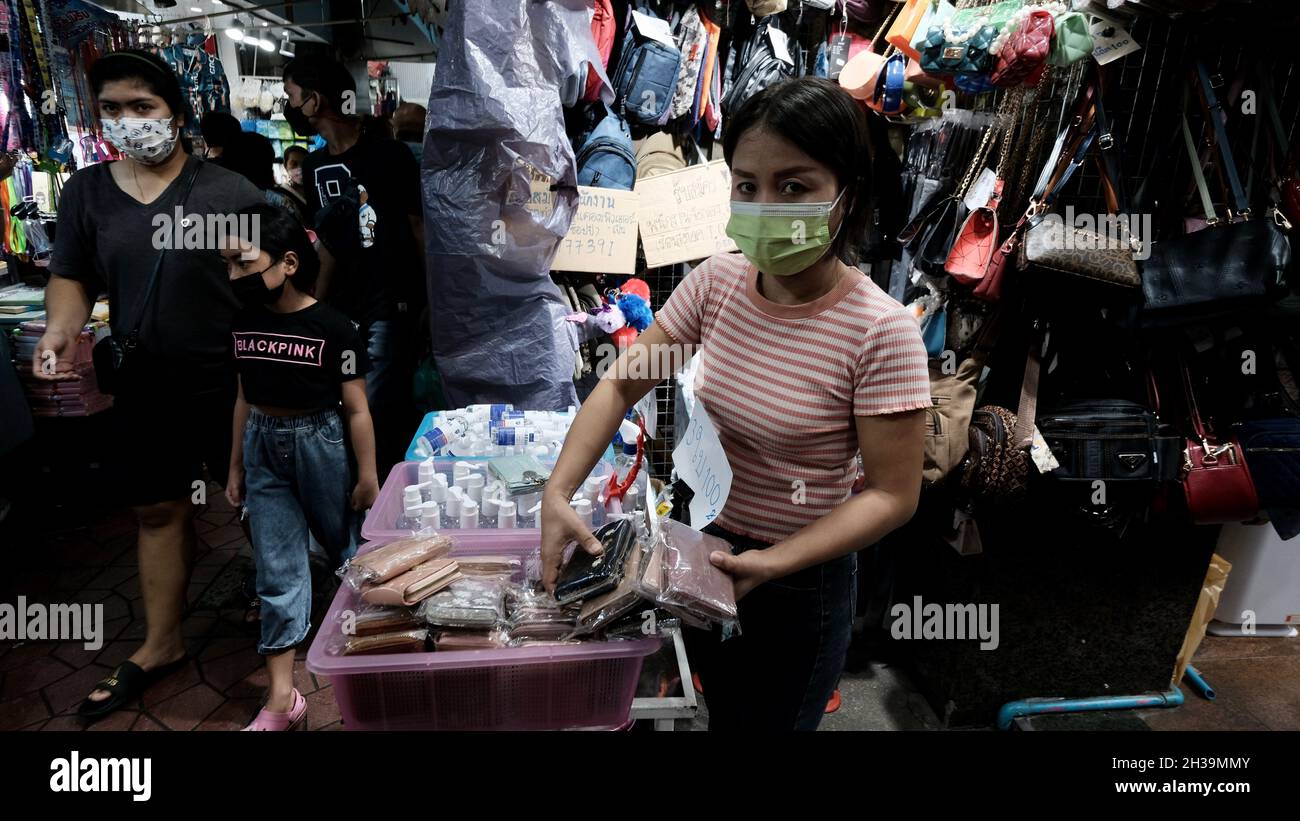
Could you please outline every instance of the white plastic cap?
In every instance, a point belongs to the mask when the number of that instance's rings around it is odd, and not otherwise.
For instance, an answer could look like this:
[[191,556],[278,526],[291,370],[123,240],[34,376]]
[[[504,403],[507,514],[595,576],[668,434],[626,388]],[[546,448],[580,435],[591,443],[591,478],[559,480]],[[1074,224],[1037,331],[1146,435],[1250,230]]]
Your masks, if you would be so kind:
[[584,498],[575,500],[572,504],[575,510],[579,515],[584,517],[592,515],[592,504],[590,500]]
[[478,528],[478,524],[479,510],[478,505],[471,500],[467,500],[461,505],[460,512],[460,527],[463,529]]
[[497,525],[499,529],[512,529],[516,527],[517,515],[515,502],[502,502],[498,505],[497,512]]

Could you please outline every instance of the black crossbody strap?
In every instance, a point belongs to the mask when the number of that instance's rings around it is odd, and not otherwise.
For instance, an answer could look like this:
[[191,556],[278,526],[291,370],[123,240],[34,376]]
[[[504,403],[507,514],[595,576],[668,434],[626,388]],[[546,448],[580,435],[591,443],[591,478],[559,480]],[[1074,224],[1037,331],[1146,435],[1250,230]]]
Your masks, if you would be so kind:
[[[140,330],[156,289],[166,249],[162,248],[159,252],[145,288],[145,292],[134,325],[129,334],[132,337],[137,336]],[[185,184],[179,204],[183,216],[184,207],[198,175],[203,166],[203,161],[196,161],[196,166]]]

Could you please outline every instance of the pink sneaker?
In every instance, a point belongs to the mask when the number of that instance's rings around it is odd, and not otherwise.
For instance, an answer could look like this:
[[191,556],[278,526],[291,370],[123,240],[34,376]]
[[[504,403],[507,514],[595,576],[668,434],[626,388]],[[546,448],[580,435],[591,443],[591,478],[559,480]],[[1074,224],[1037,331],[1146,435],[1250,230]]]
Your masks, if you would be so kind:
[[296,688],[293,691],[293,706],[289,712],[274,712],[263,707],[254,719],[243,731],[286,731],[306,728],[305,721],[307,709],[307,702]]

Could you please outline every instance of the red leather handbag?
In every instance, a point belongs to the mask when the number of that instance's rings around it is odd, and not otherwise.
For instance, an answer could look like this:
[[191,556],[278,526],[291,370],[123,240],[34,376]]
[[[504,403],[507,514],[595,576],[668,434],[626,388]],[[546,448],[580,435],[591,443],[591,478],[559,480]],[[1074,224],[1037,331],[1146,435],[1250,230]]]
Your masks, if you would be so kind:
[[970,212],[960,229],[943,268],[958,282],[965,285],[976,285],[986,277],[995,252],[999,245],[999,223],[997,214],[1003,187],[1003,180],[998,178],[987,204]]
[[1038,10],[1030,13],[1007,39],[998,54],[990,80],[993,85],[1004,88],[1036,84],[1046,69],[1055,30],[1055,20],[1050,12]]
[[1190,519],[1197,524],[1217,524],[1241,522],[1255,518],[1259,511],[1259,499],[1240,444],[1234,436],[1219,444],[1208,435],[1199,414],[1192,388],[1190,373],[1184,363],[1181,370],[1188,408],[1195,437],[1189,438],[1184,452],[1183,483]]
[[1003,282],[1010,263],[1015,257],[1021,237],[1018,228],[993,252],[986,275],[978,282],[972,293],[974,297],[985,302],[996,302],[1000,299]]

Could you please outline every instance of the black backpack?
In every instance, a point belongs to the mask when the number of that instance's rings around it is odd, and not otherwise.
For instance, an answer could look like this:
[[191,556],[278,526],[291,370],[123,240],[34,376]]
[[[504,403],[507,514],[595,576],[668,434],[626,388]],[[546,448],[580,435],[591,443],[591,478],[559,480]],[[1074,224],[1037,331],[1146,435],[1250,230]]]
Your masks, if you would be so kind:
[[795,38],[790,38],[789,44],[793,65],[777,57],[771,42],[770,29],[779,27],[779,15],[771,15],[760,20],[752,35],[733,54],[734,60],[729,89],[724,93],[722,104],[724,111],[728,113],[735,111],[743,102],[761,90],[782,80],[799,76],[802,72],[803,53]]

